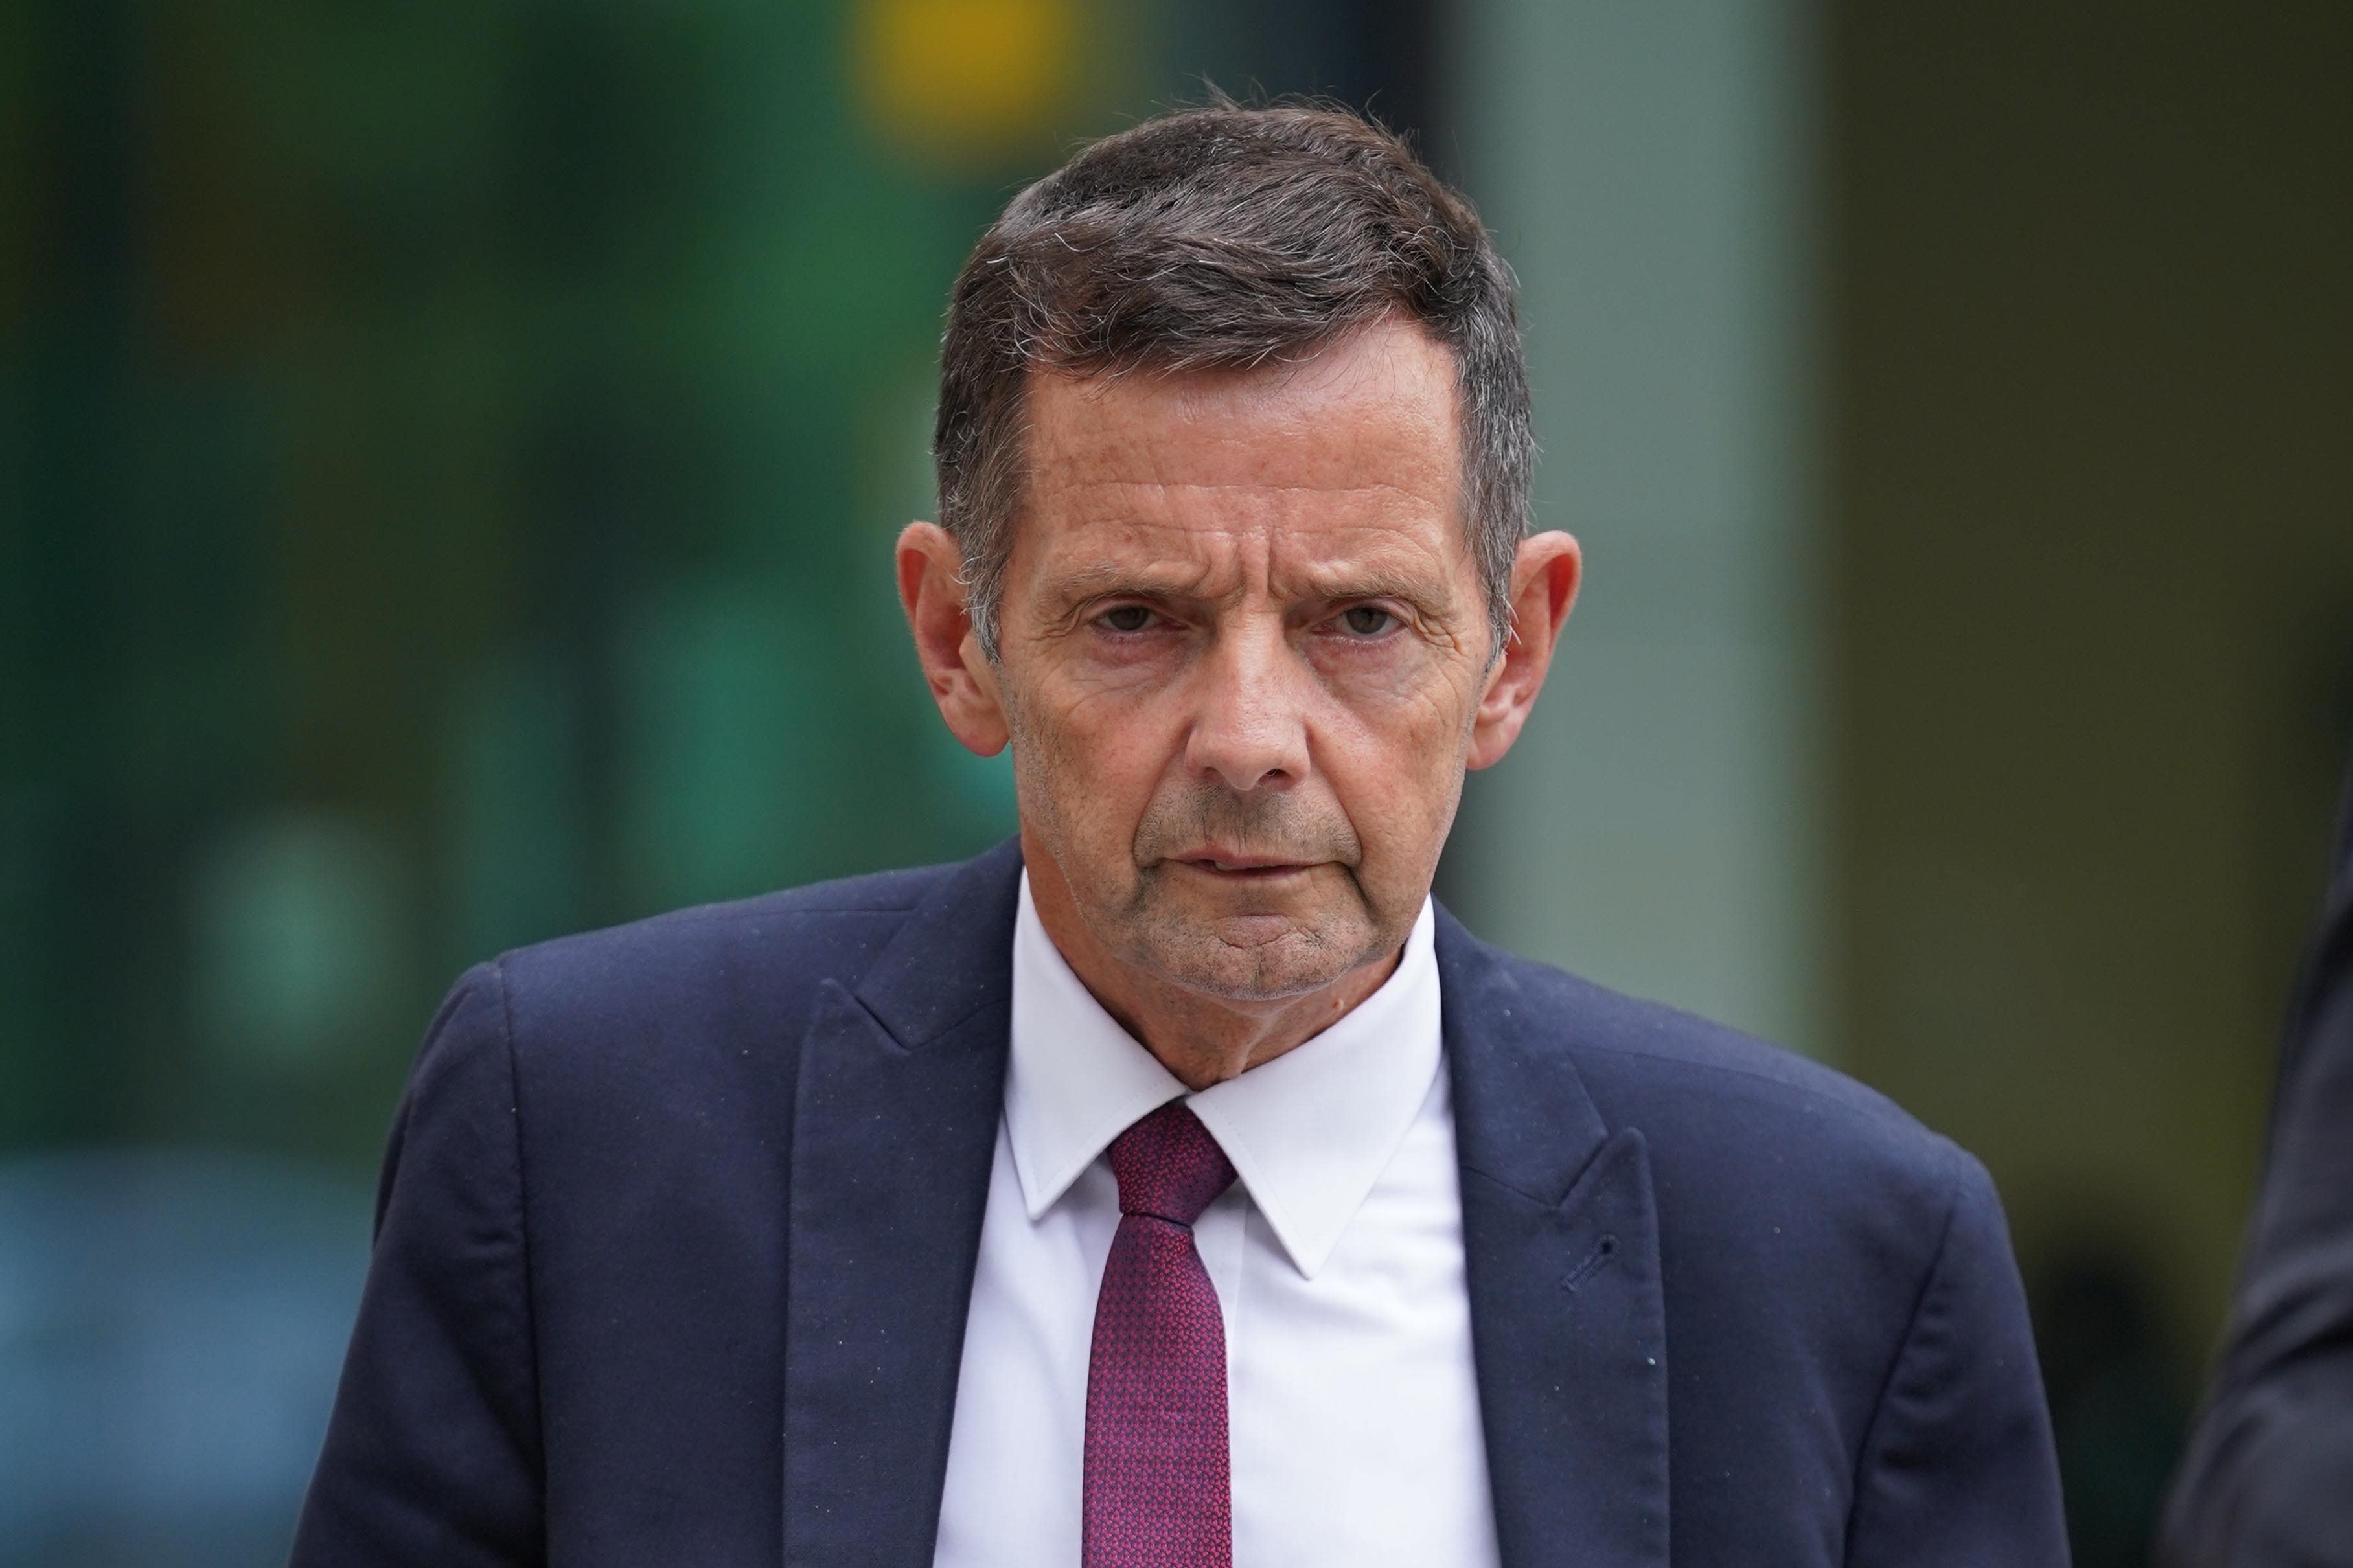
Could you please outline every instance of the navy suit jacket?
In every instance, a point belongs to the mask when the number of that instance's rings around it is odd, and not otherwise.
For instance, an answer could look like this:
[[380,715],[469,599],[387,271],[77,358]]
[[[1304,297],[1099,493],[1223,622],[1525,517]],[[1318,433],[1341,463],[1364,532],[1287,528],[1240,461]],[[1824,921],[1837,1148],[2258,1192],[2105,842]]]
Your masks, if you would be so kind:
[[[803,889],[554,942],[470,971],[434,1022],[391,1137],[372,1271],[293,1557],[298,1565],[921,1566],[930,1562],[1006,1065],[1018,849],[1010,844],[968,863]],[[1875,1094],[1792,1055],[1487,948],[1441,913],[1436,939],[1457,1133],[1476,1369],[1503,1561],[1511,1568],[1852,1563],[2035,1568],[2065,1561],[2053,1458],[2022,1298],[1995,1193],[1979,1164]]]

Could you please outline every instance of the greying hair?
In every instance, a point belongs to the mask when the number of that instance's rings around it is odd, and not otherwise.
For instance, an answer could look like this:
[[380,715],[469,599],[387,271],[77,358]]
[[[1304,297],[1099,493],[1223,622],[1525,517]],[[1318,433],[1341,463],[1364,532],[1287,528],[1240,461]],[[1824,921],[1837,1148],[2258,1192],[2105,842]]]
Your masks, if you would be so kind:
[[1397,134],[1346,110],[1303,103],[1246,108],[1225,100],[1152,120],[1086,146],[1060,168],[1020,192],[980,240],[955,280],[944,332],[934,444],[942,524],[959,544],[976,637],[990,659],[997,657],[1000,597],[1021,497],[1027,442],[1024,386],[1032,368],[1074,374],[1252,367],[1303,354],[1382,319],[1413,320],[1452,351],[1456,377],[1464,515],[1498,656],[1508,635],[1510,569],[1527,526],[1535,447],[1513,278],[1467,201],[1440,183]]

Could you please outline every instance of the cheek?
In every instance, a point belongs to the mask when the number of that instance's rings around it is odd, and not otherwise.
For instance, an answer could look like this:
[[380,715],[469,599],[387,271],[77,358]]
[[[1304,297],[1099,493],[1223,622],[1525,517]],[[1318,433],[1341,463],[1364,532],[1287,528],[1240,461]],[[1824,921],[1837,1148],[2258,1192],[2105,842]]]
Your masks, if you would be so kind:
[[1039,806],[1071,837],[1123,852],[1169,765],[1173,744],[1158,706],[1124,692],[1049,690],[1029,692],[1014,705],[1016,764],[1026,809]]
[[1370,647],[1337,641],[1310,644],[1305,657],[1320,686],[1336,704],[1360,716],[1364,722],[1396,734],[1425,735],[1467,725],[1482,683],[1481,667],[1461,648],[1410,637],[1400,637]]
[[1425,667],[1418,670],[1365,670],[1331,684],[1323,770],[1368,852],[1399,869],[1432,860],[1451,817],[1459,790],[1476,689],[1451,668]]
[[1388,737],[1366,736],[1362,743],[1335,747],[1323,767],[1330,784],[1368,850],[1377,845],[1399,855],[1417,856],[1416,844],[1450,820],[1461,767],[1459,743],[1453,734],[1434,729],[1431,733],[1399,742]]
[[1419,658],[1365,663],[1360,668],[1328,670],[1324,678],[1329,726],[1349,751],[1374,753],[1379,765],[1398,775],[1400,785],[1432,770],[1443,773],[1462,749],[1475,709],[1479,684],[1452,660],[1432,652]]

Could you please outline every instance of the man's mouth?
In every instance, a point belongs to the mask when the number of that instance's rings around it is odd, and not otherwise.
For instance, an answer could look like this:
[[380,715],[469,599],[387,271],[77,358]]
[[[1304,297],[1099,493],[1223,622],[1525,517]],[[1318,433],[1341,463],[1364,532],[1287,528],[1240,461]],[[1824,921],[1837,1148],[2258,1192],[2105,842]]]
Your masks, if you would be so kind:
[[1216,849],[1203,849],[1170,857],[1170,860],[1200,871],[1229,878],[1263,880],[1309,869],[1308,863],[1277,858]]

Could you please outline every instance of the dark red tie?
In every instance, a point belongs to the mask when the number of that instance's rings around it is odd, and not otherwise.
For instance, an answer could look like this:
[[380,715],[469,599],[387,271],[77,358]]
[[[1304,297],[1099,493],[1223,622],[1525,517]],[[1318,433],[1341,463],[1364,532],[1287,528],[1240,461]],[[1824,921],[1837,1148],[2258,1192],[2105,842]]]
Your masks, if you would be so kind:
[[1083,1568],[1230,1568],[1232,1557],[1225,1341],[1219,1298],[1194,1244],[1195,1219],[1235,1180],[1235,1171],[1209,1132],[1182,1101],[1172,1101],[1135,1122],[1107,1151],[1119,1187],[1122,1215],[1107,1258],[1094,1322],[1088,1389],[1083,1479]]

